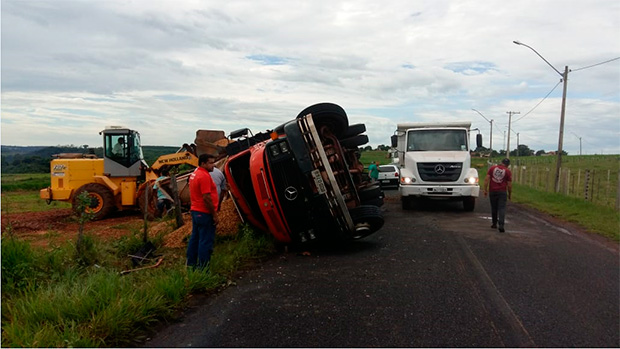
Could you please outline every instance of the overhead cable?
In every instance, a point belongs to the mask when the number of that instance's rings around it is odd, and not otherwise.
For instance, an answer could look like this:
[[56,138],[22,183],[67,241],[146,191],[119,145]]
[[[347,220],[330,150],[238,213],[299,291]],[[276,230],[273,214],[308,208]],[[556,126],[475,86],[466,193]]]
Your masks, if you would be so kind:
[[563,82],[560,80],[546,96],[535,106],[521,117],[516,120],[512,121],[515,122],[516,122],[522,119],[532,112],[535,109],[554,91],[559,85],[559,84]]
[[575,69],[571,69],[571,72],[582,70],[594,67],[600,65],[604,64],[620,59],[620,57],[618,57],[602,62],[588,66],[583,67]]

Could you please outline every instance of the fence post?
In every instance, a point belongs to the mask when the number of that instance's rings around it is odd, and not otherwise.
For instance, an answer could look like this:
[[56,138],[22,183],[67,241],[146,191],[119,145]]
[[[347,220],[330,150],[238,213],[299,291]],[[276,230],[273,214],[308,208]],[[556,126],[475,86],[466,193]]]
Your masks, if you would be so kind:
[[566,177],[565,184],[565,195],[567,196],[569,195],[569,191],[570,175],[570,169],[567,169],[565,179]]
[[[579,169],[578,174],[576,188],[577,191],[578,189],[580,185],[580,177],[581,169]],[[579,196],[575,190],[575,196]]]
[[618,171],[618,188],[616,188],[616,211],[620,211],[620,171]]
[[587,202],[589,199],[589,188],[590,174],[590,170],[588,169],[585,170],[584,179],[584,198]]

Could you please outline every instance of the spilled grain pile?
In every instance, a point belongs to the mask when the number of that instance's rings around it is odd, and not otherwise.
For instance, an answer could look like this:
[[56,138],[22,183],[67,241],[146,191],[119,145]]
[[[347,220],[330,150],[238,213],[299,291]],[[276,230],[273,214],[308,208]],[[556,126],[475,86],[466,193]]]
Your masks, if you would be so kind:
[[[231,199],[223,200],[220,211],[218,214],[219,222],[216,228],[216,235],[223,236],[229,236],[237,234],[238,228],[241,221]],[[164,237],[164,246],[172,248],[179,248],[187,246],[187,242],[192,230],[191,213],[188,213],[183,214],[184,225],[178,229],[171,232]],[[151,229],[151,234],[156,235],[158,231],[164,230],[169,227],[170,222],[163,222]]]

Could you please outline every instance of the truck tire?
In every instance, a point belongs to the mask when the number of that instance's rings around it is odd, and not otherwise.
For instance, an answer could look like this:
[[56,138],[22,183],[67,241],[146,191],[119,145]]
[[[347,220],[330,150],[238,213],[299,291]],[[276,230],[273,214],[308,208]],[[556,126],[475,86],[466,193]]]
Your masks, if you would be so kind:
[[463,206],[464,210],[468,212],[472,212],[474,210],[476,201],[475,198],[476,197],[467,197],[463,199]]
[[403,211],[404,210],[410,210],[414,208],[414,199],[411,197],[405,196],[401,196],[401,202]]
[[360,239],[373,233],[380,229],[384,223],[384,219],[379,208],[377,206],[367,205],[360,205],[360,206],[350,209],[349,212],[356,228],[356,230],[352,235],[352,239]]
[[313,119],[317,127],[325,126],[329,127],[334,135],[338,138],[342,137],[348,129],[348,119],[346,113],[342,107],[332,103],[320,103],[307,107],[298,114],[297,118],[301,118],[308,114],[312,114]]
[[366,201],[371,200],[378,198],[383,198],[384,196],[383,192],[380,186],[381,185],[372,185],[359,190],[358,193],[359,198],[362,203]]
[[358,135],[340,140],[340,143],[342,147],[347,148],[352,148],[354,149],[369,142],[368,136],[366,135],[358,134]]
[[354,125],[349,125],[349,126],[346,132],[343,136],[344,139],[349,138],[360,134],[365,132],[366,128],[365,124],[352,124]]
[[104,218],[114,210],[115,206],[113,193],[104,185],[96,183],[90,183],[82,186],[74,193],[72,201],[72,206],[75,213],[79,214],[78,209],[79,204],[78,197],[82,192],[88,192],[91,201],[86,211],[93,214],[93,220],[99,220]]

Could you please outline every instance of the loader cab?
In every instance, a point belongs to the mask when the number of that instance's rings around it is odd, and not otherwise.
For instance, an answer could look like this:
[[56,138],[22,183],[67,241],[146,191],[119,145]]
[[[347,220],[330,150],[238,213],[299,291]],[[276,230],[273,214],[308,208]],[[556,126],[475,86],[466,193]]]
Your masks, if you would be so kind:
[[104,150],[104,173],[112,177],[139,177],[142,173],[142,167],[147,165],[144,162],[139,133],[129,129],[115,126],[111,126],[100,132],[103,136]]

